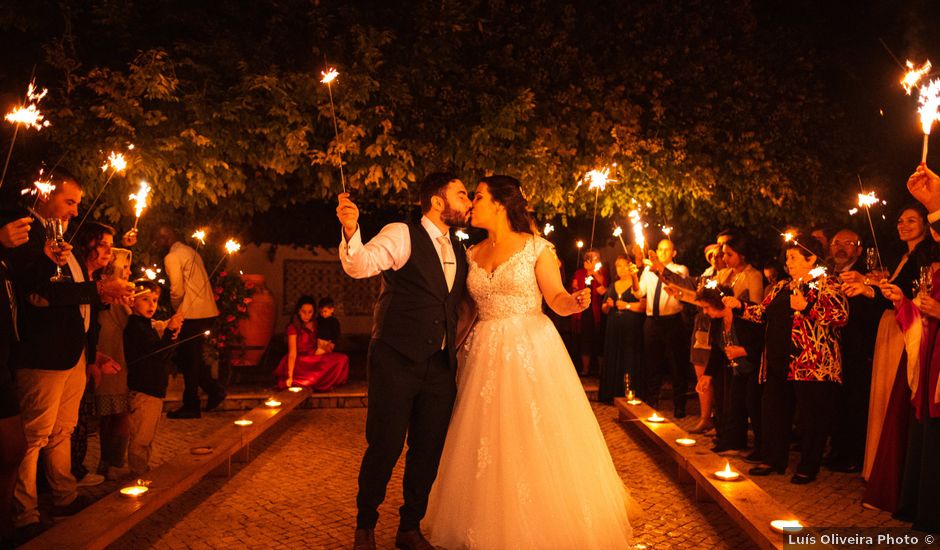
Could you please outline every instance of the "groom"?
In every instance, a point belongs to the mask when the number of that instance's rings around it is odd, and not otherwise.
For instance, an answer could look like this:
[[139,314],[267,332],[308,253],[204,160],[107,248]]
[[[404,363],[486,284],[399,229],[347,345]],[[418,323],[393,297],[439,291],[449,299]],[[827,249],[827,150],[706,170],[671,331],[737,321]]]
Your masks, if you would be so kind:
[[372,334],[367,359],[369,400],[366,427],[367,448],[359,472],[358,513],[354,549],[375,549],[374,529],[378,519],[377,509],[386,496],[386,488],[407,437],[408,446],[403,483],[404,504],[400,509],[400,520],[395,547],[402,549],[433,549],[418,528],[427,508],[429,492],[435,479],[456,394],[456,330],[458,309],[464,293],[467,265],[464,248],[450,234],[450,228],[464,226],[471,204],[465,186],[453,173],[435,173],[424,178],[419,194],[423,215],[419,223],[393,223],[384,227],[373,239],[363,245],[358,225],[358,209],[346,193],[340,195],[337,214],[344,231],[339,253],[345,272],[356,279],[382,275],[382,288],[375,307]]

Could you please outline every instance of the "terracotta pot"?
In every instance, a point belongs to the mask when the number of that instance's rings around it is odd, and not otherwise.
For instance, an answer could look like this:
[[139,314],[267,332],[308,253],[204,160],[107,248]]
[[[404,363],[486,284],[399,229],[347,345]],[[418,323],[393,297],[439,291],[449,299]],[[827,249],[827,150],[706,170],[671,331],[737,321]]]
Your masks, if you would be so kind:
[[249,288],[251,301],[248,305],[248,318],[240,321],[237,328],[244,339],[244,348],[232,350],[232,366],[253,366],[259,364],[266,348],[273,334],[276,310],[274,297],[265,284],[264,276],[257,274],[242,274],[242,279]]

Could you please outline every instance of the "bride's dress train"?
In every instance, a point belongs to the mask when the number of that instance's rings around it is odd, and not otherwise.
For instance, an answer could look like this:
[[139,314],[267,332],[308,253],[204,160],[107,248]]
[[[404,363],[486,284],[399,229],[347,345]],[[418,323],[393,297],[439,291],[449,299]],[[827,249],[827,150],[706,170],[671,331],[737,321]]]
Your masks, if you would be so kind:
[[426,522],[433,544],[452,550],[466,549],[626,549],[633,535],[626,512],[630,498],[616,470],[599,427],[567,351],[552,322],[541,311],[542,298],[535,276],[535,261],[549,242],[537,237],[490,274],[471,261],[466,285],[478,306],[479,319],[462,350],[458,370],[458,394],[436,482],[433,488]]

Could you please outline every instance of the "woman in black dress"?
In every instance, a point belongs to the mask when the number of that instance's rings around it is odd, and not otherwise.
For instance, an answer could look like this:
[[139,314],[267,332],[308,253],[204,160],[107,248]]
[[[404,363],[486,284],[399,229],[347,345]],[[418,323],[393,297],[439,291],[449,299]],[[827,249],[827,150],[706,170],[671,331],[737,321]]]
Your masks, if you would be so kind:
[[617,279],[607,290],[602,305],[602,310],[607,316],[605,346],[605,361],[600,374],[598,400],[609,404],[616,397],[625,395],[625,375],[633,376],[642,356],[643,326],[645,314],[645,304],[639,300],[635,294],[638,290],[637,270],[626,255],[618,255],[615,264]]

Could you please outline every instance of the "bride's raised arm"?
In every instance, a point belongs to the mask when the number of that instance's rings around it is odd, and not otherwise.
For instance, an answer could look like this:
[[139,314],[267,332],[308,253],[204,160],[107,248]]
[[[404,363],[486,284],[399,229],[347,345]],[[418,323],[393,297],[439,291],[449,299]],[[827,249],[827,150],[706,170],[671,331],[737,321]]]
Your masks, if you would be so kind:
[[565,316],[580,312],[590,307],[591,293],[590,287],[581,290],[573,294],[569,293],[566,289],[561,278],[560,269],[560,262],[555,253],[553,246],[549,245],[544,247],[538,257],[535,268],[536,278],[541,292],[546,302],[553,311],[560,315]]

